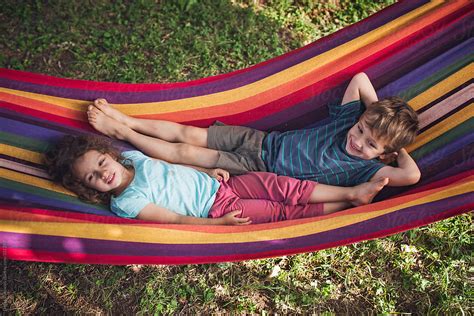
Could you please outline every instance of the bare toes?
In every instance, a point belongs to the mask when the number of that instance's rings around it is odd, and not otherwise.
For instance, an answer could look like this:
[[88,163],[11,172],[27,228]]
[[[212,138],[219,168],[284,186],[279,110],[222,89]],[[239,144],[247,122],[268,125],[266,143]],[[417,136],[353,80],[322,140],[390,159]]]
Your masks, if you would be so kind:
[[100,109],[105,106],[109,104],[108,103],[106,99],[100,98],[101,99],[97,99],[94,101],[94,105]]

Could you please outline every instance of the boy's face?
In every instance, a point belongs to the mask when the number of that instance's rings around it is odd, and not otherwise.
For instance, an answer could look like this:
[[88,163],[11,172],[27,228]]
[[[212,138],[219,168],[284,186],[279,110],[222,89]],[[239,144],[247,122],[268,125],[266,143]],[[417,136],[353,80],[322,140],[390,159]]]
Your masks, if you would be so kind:
[[376,158],[384,154],[384,149],[387,144],[387,141],[374,136],[371,129],[366,125],[363,119],[360,119],[358,123],[357,123],[349,130],[347,135],[346,150],[351,156],[354,156],[359,158],[368,160]]
[[104,154],[94,150],[90,150],[75,160],[72,170],[75,176],[86,186],[101,192],[111,192],[115,193],[123,191],[129,183],[127,180],[128,170],[120,163],[108,154]]

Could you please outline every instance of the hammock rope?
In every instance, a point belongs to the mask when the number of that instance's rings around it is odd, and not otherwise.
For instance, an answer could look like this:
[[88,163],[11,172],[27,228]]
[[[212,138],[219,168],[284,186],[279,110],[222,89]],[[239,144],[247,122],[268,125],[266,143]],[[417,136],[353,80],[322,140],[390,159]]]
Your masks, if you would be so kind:
[[[308,252],[386,236],[467,212],[474,207],[473,59],[474,45],[472,37],[473,3],[469,1],[400,1],[362,21],[299,49],[249,68],[222,75],[186,82],[162,84],[128,84],[66,79],[0,68],[0,238],[4,254],[8,259],[35,261],[110,264],[179,264],[235,261]],[[75,195],[49,180],[42,162],[42,155],[48,146],[67,134],[77,135],[95,132],[86,121],[85,110],[91,100],[102,97],[127,114],[144,118],[169,120],[197,126],[208,126],[216,120],[266,130],[286,130],[315,127],[328,121],[327,105],[341,100],[344,90],[352,76],[359,71],[365,71],[372,80],[380,98],[396,95],[406,98],[419,114],[421,129],[415,143],[408,148],[422,170],[422,180],[414,186],[384,189],[374,203],[325,216],[241,227],[173,225],[118,218],[105,207],[80,202]],[[121,150],[131,149],[130,144],[120,143]]]

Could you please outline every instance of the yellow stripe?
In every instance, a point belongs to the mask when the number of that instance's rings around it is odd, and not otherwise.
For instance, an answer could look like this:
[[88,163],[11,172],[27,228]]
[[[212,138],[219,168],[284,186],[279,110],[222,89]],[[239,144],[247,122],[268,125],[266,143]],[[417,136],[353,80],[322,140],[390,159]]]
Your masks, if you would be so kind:
[[[342,63],[346,62],[343,57],[352,52],[362,48],[379,39],[387,36],[391,34],[396,34],[402,27],[406,26],[410,27],[420,16],[442,5],[444,1],[433,1],[414,10],[403,16],[357,38],[320,55],[314,57],[292,67],[254,83],[249,84],[239,88],[213,94],[185,99],[160,102],[144,103],[137,106],[137,104],[124,104],[116,105],[116,108],[125,113],[131,115],[137,115],[152,114],[176,112],[186,110],[215,106],[237,101],[256,95],[279,86],[283,83],[286,83],[315,70],[332,62],[338,60]],[[30,94],[19,92],[19,94],[34,99],[38,98],[45,102],[77,110],[85,110],[84,101]],[[464,5],[461,1],[447,4],[454,10]],[[304,86],[299,86],[294,89],[300,89]],[[415,32],[416,28],[411,31]]]
[[416,110],[419,110],[433,101],[441,97],[471,79],[474,72],[474,64],[471,63],[455,73],[431,87],[409,101],[410,105]]
[[436,201],[473,191],[473,177],[469,177],[467,182],[447,186],[445,190],[415,200],[382,210],[353,214],[342,214],[337,217],[324,220],[263,231],[249,231],[236,233],[228,232],[220,234],[199,232],[179,231],[174,229],[126,225],[86,223],[54,223],[11,221],[0,221],[0,231],[19,233],[70,237],[135,242],[175,244],[203,244],[251,242],[265,241],[299,237],[332,230],[352,224],[369,220],[404,208]]
[[6,144],[2,144],[0,147],[0,153],[1,153],[8,156],[13,157],[27,161],[39,164],[43,164],[42,154],[32,151],[12,146]]
[[474,111],[473,102],[470,105],[459,111],[451,115],[447,118],[434,126],[428,129],[419,135],[417,137],[415,142],[406,148],[407,151],[410,152],[422,146],[452,129],[468,120],[474,116]]
[[52,191],[72,196],[76,196],[75,194],[66,189],[60,185],[50,181],[40,178],[35,177],[30,175],[16,172],[8,169],[0,168],[0,178],[2,178],[10,180],[28,185],[33,186]]

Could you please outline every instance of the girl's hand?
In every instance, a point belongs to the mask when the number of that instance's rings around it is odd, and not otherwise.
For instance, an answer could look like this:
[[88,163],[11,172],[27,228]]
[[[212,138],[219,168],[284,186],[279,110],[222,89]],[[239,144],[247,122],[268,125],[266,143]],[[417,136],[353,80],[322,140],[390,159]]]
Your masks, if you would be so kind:
[[241,210],[237,210],[228,213],[221,217],[222,223],[224,225],[246,225],[251,224],[251,221],[249,217],[244,218],[236,217],[243,212]]
[[217,168],[213,169],[208,169],[210,170],[206,173],[211,177],[218,179],[216,180],[227,182],[230,177],[230,176],[229,172],[223,169]]

